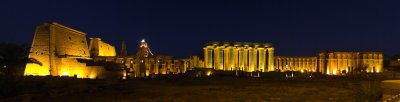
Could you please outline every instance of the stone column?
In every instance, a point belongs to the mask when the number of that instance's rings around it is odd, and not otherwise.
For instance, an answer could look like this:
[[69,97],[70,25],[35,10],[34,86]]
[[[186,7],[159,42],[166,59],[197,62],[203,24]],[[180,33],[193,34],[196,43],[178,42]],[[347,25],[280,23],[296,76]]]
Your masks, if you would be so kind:
[[268,71],[274,71],[274,48],[270,47],[272,48],[267,48],[268,52]]
[[229,58],[230,60],[229,55],[230,52],[229,51],[229,46],[228,46],[224,48],[224,61],[223,65],[224,63],[224,68],[222,69],[226,70],[230,70],[230,66],[229,65],[230,61]]
[[243,59],[244,55],[244,51],[243,47],[240,47],[238,50],[238,57],[239,55],[238,60],[238,66],[239,70],[244,70],[242,69],[244,66],[244,57]]
[[239,52],[238,48],[235,47],[233,51],[233,55],[234,59],[233,57],[234,61],[234,69],[237,70],[239,69],[237,69],[239,66]]
[[208,50],[206,46],[204,49],[203,47],[204,53],[204,60],[205,66],[206,68],[210,68],[208,57],[209,56],[208,53],[209,55]]
[[254,61],[255,63],[254,56],[254,52],[255,52],[254,48],[249,48],[248,53],[248,58],[245,59],[248,59],[248,63],[244,66],[248,66],[248,70],[246,71],[252,72],[250,71],[254,71]]
[[249,55],[248,57],[249,53],[249,49],[248,48],[244,48],[243,51],[242,57],[243,55],[242,60],[241,66],[243,66],[241,68],[243,69],[241,70],[248,71],[249,65],[248,67],[249,60],[248,59]]
[[259,48],[258,51],[259,55],[258,56],[258,70],[261,71],[261,69],[264,73],[265,69],[265,62],[266,62],[265,58],[266,54],[266,50],[263,48]]

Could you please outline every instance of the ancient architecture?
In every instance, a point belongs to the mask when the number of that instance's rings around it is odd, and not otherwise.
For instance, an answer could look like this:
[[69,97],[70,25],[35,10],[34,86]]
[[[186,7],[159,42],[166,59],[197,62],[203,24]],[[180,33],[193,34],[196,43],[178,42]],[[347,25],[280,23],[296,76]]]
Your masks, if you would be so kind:
[[274,49],[271,43],[260,43],[238,42],[233,42],[235,43],[227,42],[210,42],[203,48],[204,50],[205,67],[208,68],[213,68],[216,70],[242,70],[248,72],[258,71],[262,72],[273,71],[275,70],[274,65]]
[[342,52],[328,51],[325,51],[318,53],[318,56],[312,57],[301,57],[281,56],[277,56],[275,60],[275,65],[277,70],[284,71],[291,71],[312,72],[320,72],[324,74],[331,75],[345,75],[354,72],[362,72],[373,73],[382,72],[383,64],[383,54],[380,52]]
[[324,74],[332,75],[336,75],[345,74],[351,72],[367,72],[371,73],[382,72],[383,70],[383,53],[381,52],[343,52],[323,51],[325,52],[320,52],[318,55],[318,69]]
[[89,48],[91,56],[116,56],[116,52],[115,47],[109,44],[102,41],[101,42],[101,38],[90,38],[90,44]]
[[51,22],[38,26],[37,26],[33,40],[32,46],[30,51],[29,58],[35,59],[37,63],[27,63],[25,70],[24,75],[37,75],[44,76],[48,75],[55,76],[67,76],[81,78],[94,78],[117,77],[144,77],[154,75],[186,73],[185,71],[193,67],[201,67],[203,63],[196,55],[187,59],[174,59],[170,56],[154,55],[151,51],[146,41],[142,40],[139,45],[139,49],[136,55],[127,55],[126,44],[122,41],[122,48],[121,52],[118,56],[114,46],[105,42],[100,38],[90,38],[90,43],[88,47],[86,33],[70,28],[55,22]]
[[273,71],[278,72],[292,71],[305,72],[317,72],[328,75],[344,75],[361,72],[372,73],[378,73],[383,71],[383,54],[380,52],[346,52],[324,51],[317,54],[317,56],[274,56],[274,48],[271,43],[230,42],[210,42],[203,48],[204,54],[204,59],[196,56],[180,59],[174,59],[172,56],[158,55],[151,51],[149,44],[144,39],[137,43],[138,51],[133,55],[129,55],[124,40],[121,44],[121,50],[118,55],[115,47],[99,38],[90,38],[89,47],[87,43],[86,33],[76,30],[54,22],[50,22],[36,27],[31,49],[29,54],[29,58],[34,59],[33,63],[27,63],[25,70],[24,75],[47,76],[47,75],[56,76],[65,76],[81,78],[101,78],[114,77],[118,78],[159,76],[169,74],[181,74],[193,68],[205,69],[209,68],[213,70],[228,71],[259,72],[269,72]]
[[99,66],[89,66],[77,60],[85,60],[90,59],[90,54],[87,43],[86,38],[86,33],[78,31],[54,22],[51,23],[46,23],[42,25],[36,27],[31,49],[29,54],[29,58],[35,59],[40,63],[27,63],[25,70],[24,75],[41,75],[64,76],[75,76],[81,78],[95,78],[100,73],[105,71],[103,67]]
[[233,43],[227,42],[208,42],[204,48],[204,68],[212,68],[216,70],[239,70],[247,72],[265,72],[272,71],[283,72],[288,71],[311,72],[319,72],[323,74],[332,75],[345,75],[351,73],[361,72],[374,73],[382,72],[383,64],[383,54],[380,52],[342,52],[326,51],[318,53],[318,56],[274,56],[274,47],[269,43],[260,43],[238,42]]
[[292,71],[309,72],[317,72],[317,57],[306,56],[302,57],[298,56],[275,56],[275,70],[276,70],[280,72],[287,71]]

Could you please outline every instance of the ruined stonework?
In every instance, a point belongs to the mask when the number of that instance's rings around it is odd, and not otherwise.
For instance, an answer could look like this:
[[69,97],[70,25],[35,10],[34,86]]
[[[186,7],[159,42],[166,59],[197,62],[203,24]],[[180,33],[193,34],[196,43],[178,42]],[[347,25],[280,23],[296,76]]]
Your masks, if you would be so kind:
[[115,47],[109,44],[102,41],[101,42],[101,38],[90,38],[90,44],[89,48],[90,50],[90,54],[93,56],[116,56],[116,52]]
[[36,29],[32,45],[30,52],[29,57],[37,60],[41,64],[32,63],[28,63],[25,70],[24,75],[36,75],[69,76],[74,76],[82,78],[97,77],[97,75],[93,74],[89,68],[99,68],[95,70],[100,70],[105,68],[97,67],[87,67],[85,63],[79,62],[78,59],[90,59],[90,56],[87,44],[86,38],[86,34],[82,32],[73,29],[54,22],[46,23],[42,25],[36,27]]

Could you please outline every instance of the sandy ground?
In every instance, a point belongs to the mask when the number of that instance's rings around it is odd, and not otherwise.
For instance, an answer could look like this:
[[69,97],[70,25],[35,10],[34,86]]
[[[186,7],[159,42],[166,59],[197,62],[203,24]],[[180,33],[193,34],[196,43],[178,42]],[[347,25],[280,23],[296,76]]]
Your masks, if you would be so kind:
[[[208,77],[206,78],[169,78],[147,79],[117,80],[101,80],[95,81],[67,80],[56,80],[37,83],[33,80],[34,86],[24,85],[16,85],[21,87],[28,86],[33,88],[18,89],[24,91],[14,96],[3,97],[2,101],[26,101],[49,102],[136,102],[162,102],[166,101],[179,102],[269,102],[273,101],[294,102],[343,102],[380,101],[381,95],[381,90],[379,86],[379,81],[369,80],[351,80],[329,79],[282,79],[276,80],[256,78],[214,77]],[[51,83],[58,83],[56,84],[49,84]]]

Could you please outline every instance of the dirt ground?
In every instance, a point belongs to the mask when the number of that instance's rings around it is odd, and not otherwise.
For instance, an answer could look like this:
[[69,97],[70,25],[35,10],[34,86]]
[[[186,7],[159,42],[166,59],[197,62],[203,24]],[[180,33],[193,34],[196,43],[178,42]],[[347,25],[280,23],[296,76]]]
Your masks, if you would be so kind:
[[98,80],[66,79],[24,79],[17,81],[10,85],[6,84],[2,84],[2,94],[0,101],[10,101],[58,102],[147,102],[162,102],[166,101],[179,102],[269,102],[273,101],[308,102],[343,102],[380,101],[381,95],[381,89],[379,85],[380,81],[370,80],[331,79],[277,79],[255,78],[219,77],[193,78],[185,78],[166,78],[144,79],[118,80]]

